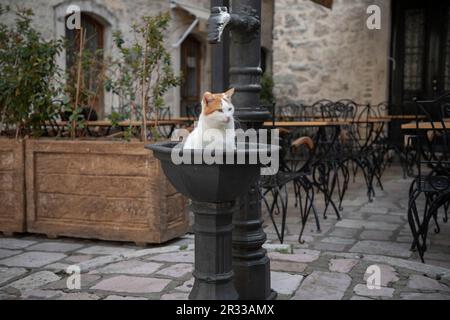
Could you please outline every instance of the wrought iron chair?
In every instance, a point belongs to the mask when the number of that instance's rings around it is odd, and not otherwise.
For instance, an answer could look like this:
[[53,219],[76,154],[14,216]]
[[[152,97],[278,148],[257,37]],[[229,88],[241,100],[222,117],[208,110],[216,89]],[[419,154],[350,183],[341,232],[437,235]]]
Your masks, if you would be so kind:
[[[413,176],[412,169],[413,165],[415,164],[414,159],[414,151],[409,146],[407,142],[404,146],[400,146],[387,136],[384,131],[381,135],[379,141],[379,146],[384,147],[386,155],[390,152],[396,155],[399,160],[403,173],[405,179],[409,176]],[[388,115],[390,110],[396,109],[387,102],[382,102],[373,108],[376,117],[382,117]],[[394,159],[395,158],[389,155],[385,160],[382,169],[383,173],[388,166],[391,166]],[[390,125],[391,124],[399,125],[403,123],[408,122],[408,120],[396,119],[391,119]],[[402,106],[400,115],[406,114]]]
[[193,121],[199,120],[198,119],[202,111],[202,108],[200,103],[195,103],[197,104],[193,104],[186,107],[186,114],[189,119]]
[[384,103],[375,107],[368,104],[360,115],[358,125],[359,141],[364,141],[364,143],[360,145],[359,155],[365,158],[367,180],[368,184],[368,192],[369,200],[372,201],[371,196],[375,196],[374,180],[383,191],[383,186],[381,178],[387,163],[386,156],[389,150],[385,133],[385,122],[374,122],[370,120],[373,118],[377,118],[381,116],[381,112],[378,108],[385,108]]
[[[387,131],[384,125],[379,127],[380,129],[378,134],[378,138],[374,141],[374,145],[377,150],[380,157],[379,161],[380,167],[380,177],[385,172],[386,168],[392,164],[393,160],[389,153],[391,151],[396,154],[399,158],[403,169],[405,162],[403,153],[398,147],[394,142],[393,144],[387,133]],[[371,114],[376,118],[381,118],[387,115],[389,110],[389,104],[386,102],[382,102],[375,106],[371,107]],[[403,170],[404,174],[407,171]]]
[[302,117],[302,107],[300,104],[294,103],[291,103],[281,106],[278,107],[278,118],[283,121],[299,121]]
[[[324,218],[327,218],[327,212],[330,207],[334,210],[339,220],[340,218],[339,211],[343,209],[342,204],[349,183],[350,177],[348,166],[349,156],[349,145],[352,141],[348,139],[348,132],[352,127],[343,125],[341,126],[324,127],[320,129],[321,134],[319,143],[320,147],[321,161],[316,163],[314,173],[314,180],[319,189],[324,195],[326,206],[324,212]],[[355,108],[355,104],[349,100],[345,100],[334,102],[327,100],[317,101],[313,106],[320,111],[322,120],[338,122],[341,121],[348,121],[354,117]],[[333,197],[336,191],[338,195],[338,207],[334,202]]]
[[372,111],[372,107],[369,105],[359,105],[359,110],[353,122],[352,128],[349,132],[352,142],[352,147],[349,158],[352,163],[354,180],[360,169],[363,174],[367,189],[367,195],[370,202],[372,202],[375,195],[375,191],[373,182],[375,178],[382,189],[379,161],[382,157],[375,146],[380,136],[383,126],[375,126],[375,123],[370,121],[370,118],[375,116]]
[[[417,129],[413,141],[417,156],[416,159],[417,175],[411,185],[409,193],[408,216],[409,223],[413,237],[412,250],[416,248],[423,263],[424,261],[424,255],[427,250],[427,242],[428,230],[431,219],[433,219],[436,225],[435,232],[439,234],[440,230],[438,219],[439,212],[443,210],[444,214],[443,221],[448,223],[448,211],[450,200],[450,128],[447,127],[444,119],[450,117],[450,93],[432,101],[415,101],[417,108],[417,114],[424,114],[431,125],[429,130],[421,130],[420,127],[419,117],[416,118]],[[420,198],[424,198],[421,217],[419,208],[421,203]]]
[[[157,127],[158,132],[162,137],[166,138],[170,138],[173,132],[175,126],[159,125]],[[160,120],[170,120],[172,116],[169,106],[164,108],[159,108],[157,111],[157,119]]]
[[[313,139],[297,130],[290,131],[285,129],[281,134],[280,143],[282,149],[280,153],[280,168],[276,175],[262,177],[261,182],[261,197],[270,217],[279,240],[283,244],[285,234],[288,209],[289,196],[288,187],[291,183],[294,189],[295,206],[299,211],[301,226],[298,241],[303,244],[302,236],[311,211],[314,213],[317,230],[320,231],[320,223],[318,218],[317,211],[314,206],[314,198],[315,194],[314,185],[308,177],[311,171],[310,166],[314,158],[315,146]],[[281,216],[280,226],[276,220],[276,216]]]

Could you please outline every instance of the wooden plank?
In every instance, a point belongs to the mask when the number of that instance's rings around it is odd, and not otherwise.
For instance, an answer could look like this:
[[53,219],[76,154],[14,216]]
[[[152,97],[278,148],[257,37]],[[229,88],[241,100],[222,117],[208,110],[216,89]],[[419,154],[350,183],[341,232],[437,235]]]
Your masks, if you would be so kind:
[[389,123],[393,120],[390,118],[370,118],[366,119],[362,119],[358,121],[355,121],[355,123],[362,124],[367,123],[365,122],[379,124],[385,123]]
[[392,119],[399,120],[409,120],[422,119],[426,119],[426,116],[422,115],[392,115],[388,116]]
[[450,129],[450,121],[445,121],[443,127],[442,122],[432,122],[434,123],[428,122],[419,122],[419,126],[417,126],[417,122],[413,122],[405,124],[404,123],[401,127],[402,130],[418,130],[416,129],[423,130],[439,130]]
[[422,119],[426,119],[426,116],[424,116],[418,115],[420,116],[412,115],[388,115],[384,116],[368,118],[375,121],[380,120],[409,120]]
[[151,188],[152,183],[150,178],[142,176],[107,176],[89,175],[51,174],[47,174],[36,173],[36,191],[40,193],[57,193],[61,194],[85,196],[110,197],[130,198],[130,200],[137,199],[147,199],[151,198],[151,193],[156,191]]
[[[285,122],[275,122],[275,127],[320,127],[333,126],[348,125],[351,123],[347,121],[331,122],[333,121],[300,121],[302,122],[294,121],[291,122],[289,121]],[[264,125],[266,127],[271,127],[273,126],[273,122],[265,122]]]
[[361,119],[350,121],[350,122],[354,124],[364,124],[368,123],[373,124],[378,124],[389,123],[393,120],[389,118],[366,118],[368,119],[363,118]]
[[0,191],[14,191],[15,188],[14,183],[15,177],[14,172],[1,172],[0,170]]
[[311,119],[315,119],[319,121],[326,121],[331,119],[324,118],[322,115],[304,115],[306,116],[298,115],[278,115],[276,120],[285,121],[287,120],[290,121],[293,119],[303,119],[304,117],[304,120]]
[[0,231],[7,233],[21,233],[25,231],[25,217],[26,216],[25,201],[24,144],[22,140],[6,139],[1,138],[0,141]]
[[[4,231],[2,224],[2,219],[7,219],[12,221],[16,220],[16,216],[23,214],[20,210],[20,201],[19,197],[17,193],[13,191],[4,191],[0,190],[0,201],[1,205],[0,214],[0,231]],[[23,232],[19,230],[18,232]]]
[[94,140],[66,140],[44,139],[30,139],[26,141],[26,149],[27,153],[39,152],[42,153],[75,153],[84,154],[89,153],[93,154],[126,155],[143,155],[147,156],[151,154],[151,151],[145,149],[145,143],[138,142],[115,141],[98,139]]
[[35,169],[37,174],[57,174],[80,175],[106,176],[110,175],[119,176],[147,176],[151,175],[151,168],[155,165],[156,160],[148,159],[148,156],[142,155],[138,156],[134,155],[119,154],[90,154],[34,152],[35,164]]
[[[145,243],[159,243],[170,240],[184,234],[189,227],[186,200],[171,187],[163,173],[159,162],[154,157],[152,152],[144,148],[145,143],[126,143],[107,141],[72,141],[28,140],[26,144],[27,208],[27,230],[30,232],[64,236]],[[167,210],[177,212],[175,216]]]
[[176,234],[178,232],[183,229],[186,224],[189,224],[189,220],[188,215],[182,213],[185,210],[187,210],[187,203],[182,195],[177,194],[167,198],[167,213],[166,228],[169,232],[162,234],[162,240],[167,241],[173,238]]
[[7,149],[5,150],[0,150],[0,170],[5,171],[14,170],[14,150],[12,149]]
[[49,194],[45,193],[38,193],[36,201],[36,213],[37,221],[44,219],[58,219],[69,220],[71,224],[75,222],[80,225],[105,222],[119,225],[122,223],[145,225],[157,229],[153,219],[149,224],[148,216],[155,217],[157,213],[156,209],[148,199],[135,199],[131,201],[127,198],[114,198],[93,196],[83,196],[69,195],[53,193]]
[[[167,120],[160,120],[156,121],[152,120],[147,121],[147,126],[163,126],[180,125],[190,121],[191,120],[179,119],[169,119]],[[98,121],[88,121],[83,123],[90,127],[112,127],[113,125],[111,121],[107,120],[102,120]],[[138,121],[121,121],[116,124],[117,127],[127,127],[131,126],[134,127],[138,127],[142,126],[142,122]],[[59,121],[56,123],[60,126],[67,126],[69,123],[66,121]]]
[[[354,124],[377,123],[388,123],[392,120],[388,119],[360,119],[362,120],[336,121],[279,121],[275,122],[275,127],[287,127],[285,128],[294,127],[321,127],[338,126],[342,126]],[[274,125],[273,122],[265,122],[264,125],[266,127],[271,127]]]

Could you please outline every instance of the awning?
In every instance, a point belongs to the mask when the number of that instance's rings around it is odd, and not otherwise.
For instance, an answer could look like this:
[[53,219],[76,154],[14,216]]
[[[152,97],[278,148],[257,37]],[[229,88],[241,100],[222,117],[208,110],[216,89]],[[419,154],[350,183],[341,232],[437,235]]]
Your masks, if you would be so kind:
[[210,15],[210,11],[209,10],[202,7],[196,6],[189,3],[187,3],[181,0],[171,0],[171,8],[173,9],[177,8],[178,9],[183,10],[189,13],[197,18],[204,20],[208,20]]
[[332,9],[333,4],[333,0],[310,0],[312,1],[326,7],[330,9]]
[[178,48],[184,41],[198,24],[200,20],[205,20],[205,21],[209,19],[210,14],[209,10],[201,7],[195,6],[189,3],[187,3],[181,0],[171,0],[171,9],[179,9],[184,11],[194,16],[194,20],[191,24],[176,42],[171,45],[175,48]]

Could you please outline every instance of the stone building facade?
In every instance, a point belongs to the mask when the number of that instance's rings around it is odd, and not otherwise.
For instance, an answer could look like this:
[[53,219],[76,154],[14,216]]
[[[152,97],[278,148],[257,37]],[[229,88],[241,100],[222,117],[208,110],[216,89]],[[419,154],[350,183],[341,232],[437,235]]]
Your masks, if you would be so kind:
[[[186,36],[199,42],[199,57],[197,66],[199,75],[199,93],[208,90],[211,86],[211,72],[210,68],[211,62],[210,47],[207,43],[207,20],[210,10],[210,0],[135,0],[131,1],[127,0],[0,0],[1,4],[6,5],[31,8],[35,14],[34,26],[48,39],[55,38],[65,38],[65,19],[68,7],[74,5],[80,7],[81,11],[96,19],[104,28],[104,51],[107,56],[118,57],[113,45],[112,36],[114,31],[121,30],[125,40],[132,38],[131,27],[132,23],[139,20],[142,16],[152,16],[162,12],[170,12],[172,18],[170,30],[167,34],[167,46],[171,53],[175,72],[180,73],[182,66],[182,46]],[[264,28],[263,46],[267,47],[267,52],[271,53],[273,10],[273,0],[263,0],[264,8]],[[170,91],[166,96],[166,103],[170,108],[173,116],[180,116],[181,92],[182,88],[178,87]],[[111,94],[104,91],[104,114],[106,115],[111,112],[112,108],[117,107],[118,99]],[[66,56],[64,52],[59,58],[58,64],[64,69],[66,64]],[[267,59],[271,61],[270,54]],[[194,23],[198,18],[198,23]]]
[[[131,1],[121,0],[1,0],[2,4],[6,5],[32,8],[35,14],[34,24],[47,39],[65,37],[65,19],[68,7],[72,5],[78,6],[82,12],[92,16],[104,26],[104,51],[107,56],[118,57],[113,44],[113,32],[118,30],[122,32],[125,40],[130,39],[132,35],[131,27],[133,22],[137,22],[143,16],[152,16],[162,12],[171,12],[172,18],[171,28],[167,38],[167,45],[172,55],[174,69],[178,72],[180,71],[180,47],[172,46],[185,32],[195,18],[192,14],[185,10],[181,10],[172,7],[170,0],[135,0]],[[166,95],[166,104],[171,107],[172,114],[177,115],[179,111],[180,89],[176,88]],[[209,85],[207,81],[209,72],[208,54],[206,42],[202,46],[202,56],[201,65],[205,80],[202,83],[202,89],[206,89]],[[110,113],[113,107],[117,107],[117,98],[105,91],[104,96],[104,115]],[[205,39],[206,22],[202,19],[192,32],[201,39]],[[196,6],[201,5],[206,8],[208,4],[207,0],[200,1],[186,0],[185,3],[195,3]],[[64,52],[59,58],[58,64],[64,69],[66,64]]]
[[[272,74],[275,84],[275,94],[279,103],[292,101],[309,103],[319,99],[329,99],[336,100],[346,98],[362,103],[369,102],[376,103],[387,100],[388,92],[390,33],[390,0],[335,0],[332,11],[308,0],[262,0],[263,9],[262,44],[265,54],[267,71]],[[188,36],[200,42],[199,56],[200,83],[198,92],[202,92],[210,88],[210,47],[206,41],[206,19],[209,13],[210,1],[178,0],[174,1],[164,0],[1,0],[2,4],[31,7],[36,15],[35,24],[46,38],[65,37],[64,21],[68,5],[78,5],[81,9],[99,20],[105,26],[104,47],[106,54],[115,56],[112,40],[112,31],[121,30],[127,40],[131,37],[131,24],[144,15],[153,15],[165,11],[170,11],[172,16],[171,30],[168,34],[167,45],[172,55],[174,68],[178,73],[182,67],[182,43],[175,44],[181,40],[195,20],[199,20]],[[382,30],[370,30],[366,27],[367,7],[372,4],[378,4],[382,10]],[[181,88],[176,88],[168,93],[166,99],[173,116],[180,115]],[[117,103],[115,97],[105,92],[104,113],[108,114]],[[58,64],[65,66],[65,57],[61,55]]]
[[[343,99],[351,99],[359,103],[379,103],[388,100],[389,68],[391,6],[390,0],[335,0],[331,10],[307,0],[275,0],[273,71],[276,95],[279,102],[303,102],[310,103],[322,99],[338,100]],[[368,17],[367,8],[374,4],[381,8],[381,30],[368,30],[366,23]]]

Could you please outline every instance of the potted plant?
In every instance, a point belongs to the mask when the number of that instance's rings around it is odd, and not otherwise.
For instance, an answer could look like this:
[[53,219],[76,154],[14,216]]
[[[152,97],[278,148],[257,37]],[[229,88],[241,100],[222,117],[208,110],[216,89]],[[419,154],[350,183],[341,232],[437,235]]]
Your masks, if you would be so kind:
[[[55,110],[52,106],[52,98],[59,92],[54,80],[58,70],[53,62],[57,54],[61,51],[62,41],[44,41],[38,32],[31,27],[32,11],[20,8],[15,14],[15,27],[10,28],[5,23],[0,23],[0,129],[1,136],[0,143],[0,203],[0,221],[1,231],[9,233],[25,231],[25,193],[24,170],[24,148],[22,138],[31,136],[38,137],[44,134],[45,122],[51,119],[55,114]],[[10,12],[10,7],[0,6],[0,16]]]
[[[11,176],[18,178],[11,183],[22,194],[23,200],[17,195],[13,200],[21,209],[22,227],[12,230],[0,219],[0,231],[42,233],[52,237],[67,236],[148,243],[162,243],[185,233],[189,229],[185,198],[175,190],[164,176],[159,163],[150,152],[144,149],[145,141],[131,139],[89,139],[83,138],[86,131],[83,109],[95,92],[86,92],[81,84],[83,68],[90,58],[81,50],[76,58],[77,72],[76,84],[58,85],[57,80],[61,75],[53,62],[63,46],[61,41],[45,41],[31,26],[32,13],[28,11],[19,11],[16,26],[9,28],[2,24],[0,28],[1,48],[13,56],[13,43],[8,47],[3,43],[6,38],[16,39],[28,55],[16,66],[14,60],[2,60],[1,71],[6,70],[8,77],[2,77],[0,85],[3,90],[0,94],[0,106],[2,113],[2,134],[10,137],[1,140],[10,145],[18,145],[15,157],[23,161],[12,161],[17,168],[10,168],[12,147],[4,148],[0,147],[0,178],[10,182]],[[135,37],[142,47],[159,46],[164,41],[162,36],[169,20],[162,16],[144,18]],[[44,59],[42,63],[48,67],[35,74],[35,85],[30,89],[28,81],[18,82],[29,61]],[[144,105],[148,108],[155,92],[164,92],[170,85],[164,86],[153,82],[145,87],[136,87],[136,94],[148,87],[148,100]],[[147,83],[145,79],[155,78],[155,69],[145,68],[141,74],[134,74],[130,84]],[[62,110],[68,114],[68,130],[61,130],[59,118]],[[0,187],[0,200],[8,200],[11,192]],[[117,78],[112,78],[104,83],[118,89]],[[135,58],[145,64],[148,57],[139,56]],[[1,173],[6,171],[17,170],[4,178]],[[124,66],[130,61],[116,61]],[[54,104],[55,97],[63,103]],[[24,142],[12,138],[26,138]],[[51,131],[52,125],[60,128]],[[161,58],[155,60],[163,65]],[[137,106],[140,102],[131,100]],[[26,223],[23,215],[26,210]],[[158,103],[161,96],[156,95]],[[2,206],[0,216],[4,215]]]

